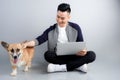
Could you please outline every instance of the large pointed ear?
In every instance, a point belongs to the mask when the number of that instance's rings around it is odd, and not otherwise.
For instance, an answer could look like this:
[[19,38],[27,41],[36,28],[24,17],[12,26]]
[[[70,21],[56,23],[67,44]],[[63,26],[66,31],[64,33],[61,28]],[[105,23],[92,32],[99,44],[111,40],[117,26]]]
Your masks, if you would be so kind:
[[9,44],[3,41],[1,41],[1,45],[6,49],[9,47]]

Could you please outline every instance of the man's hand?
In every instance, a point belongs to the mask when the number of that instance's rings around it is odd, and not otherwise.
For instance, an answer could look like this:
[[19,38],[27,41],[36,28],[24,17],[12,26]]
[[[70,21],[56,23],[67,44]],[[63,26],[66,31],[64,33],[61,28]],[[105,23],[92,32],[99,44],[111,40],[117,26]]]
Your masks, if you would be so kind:
[[26,41],[28,40],[22,42],[23,47],[24,46],[29,47],[34,47],[35,45],[35,41],[34,40],[30,41]]
[[79,56],[85,56],[87,52],[86,48],[85,50],[84,48],[83,50],[78,52],[76,55]]

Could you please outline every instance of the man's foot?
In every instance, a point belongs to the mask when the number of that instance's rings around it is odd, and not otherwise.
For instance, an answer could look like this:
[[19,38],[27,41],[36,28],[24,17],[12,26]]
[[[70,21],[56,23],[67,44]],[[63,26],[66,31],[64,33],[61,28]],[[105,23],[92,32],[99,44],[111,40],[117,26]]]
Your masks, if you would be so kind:
[[76,69],[81,71],[87,73],[87,64],[85,64],[77,68]]
[[64,64],[65,65],[54,64],[50,63],[47,68],[47,71],[50,72],[54,72],[63,71],[67,71],[66,65]]

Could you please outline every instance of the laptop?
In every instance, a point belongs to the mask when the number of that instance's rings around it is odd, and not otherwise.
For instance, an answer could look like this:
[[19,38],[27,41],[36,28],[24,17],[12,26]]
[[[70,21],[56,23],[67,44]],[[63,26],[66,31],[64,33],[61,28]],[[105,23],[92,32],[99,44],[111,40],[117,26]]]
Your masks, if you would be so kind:
[[57,55],[72,55],[77,53],[81,50],[85,49],[86,48],[85,43],[86,42],[68,42],[66,43],[57,43],[56,52]]

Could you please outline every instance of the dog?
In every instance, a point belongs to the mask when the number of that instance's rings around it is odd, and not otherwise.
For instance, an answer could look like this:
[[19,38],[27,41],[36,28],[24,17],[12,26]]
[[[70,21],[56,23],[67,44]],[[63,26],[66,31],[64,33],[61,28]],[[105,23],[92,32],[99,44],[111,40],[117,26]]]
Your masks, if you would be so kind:
[[25,67],[24,70],[26,73],[31,66],[31,62],[34,54],[34,47],[27,47],[22,43],[18,43],[8,44],[7,42],[1,41],[1,45],[6,49],[8,53],[10,58],[10,62],[12,67],[12,73],[9,75],[14,76],[18,75],[17,74],[17,67],[21,66],[22,65],[26,66]]

